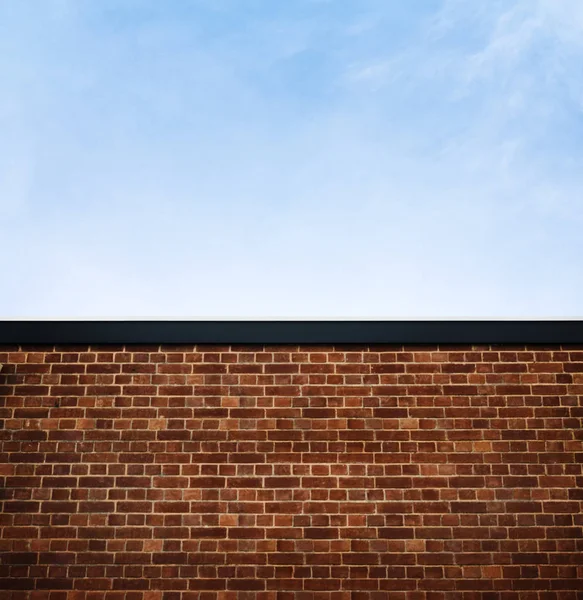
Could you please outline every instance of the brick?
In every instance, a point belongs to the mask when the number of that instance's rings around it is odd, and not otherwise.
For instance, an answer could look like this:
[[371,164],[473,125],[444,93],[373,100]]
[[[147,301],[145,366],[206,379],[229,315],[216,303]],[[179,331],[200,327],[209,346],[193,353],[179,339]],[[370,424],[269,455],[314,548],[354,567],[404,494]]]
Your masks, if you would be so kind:
[[310,528],[306,528],[304,532],[304,537],[307,539],[338,539],[339,535],[339,531],[338,528],[331,528],[325,527],[319,528],[314,527]]
[[265,487],[274,488],[283,488],[287,489],[292,488],[299,487],[301,481],[299,477],[266,477],[264,483]]
[[263,539],[265,536],[265,530],[260,528],[242,527],[233,527],[229,529],[229,537],[236,539]]
[[410,539],[415,537],[415,532],[413,528],[409,527],[381,527],[378,531],[379,538],[385,538],[401,540],[402,539]]
[[190,529],[190,533],[191,537],[195,539],[200,538],[222,538],[226,537],[227,529],[223,527],[195,527]]
[[412,478],[408,477],[379,477],[375,479],[376,483],[376,487],[383,488],[411,488],[413,484],[412,482]]

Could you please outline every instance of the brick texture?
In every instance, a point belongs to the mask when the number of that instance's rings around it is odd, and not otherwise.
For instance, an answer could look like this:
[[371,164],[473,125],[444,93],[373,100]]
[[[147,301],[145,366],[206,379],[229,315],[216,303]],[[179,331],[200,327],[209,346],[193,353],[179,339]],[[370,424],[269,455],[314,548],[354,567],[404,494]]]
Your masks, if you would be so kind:
[[526,346],[350,347],[128,346],[0,347],[0,597],[4,600],[210,600],[480,599],[583,599],[583,431],[583,348]]

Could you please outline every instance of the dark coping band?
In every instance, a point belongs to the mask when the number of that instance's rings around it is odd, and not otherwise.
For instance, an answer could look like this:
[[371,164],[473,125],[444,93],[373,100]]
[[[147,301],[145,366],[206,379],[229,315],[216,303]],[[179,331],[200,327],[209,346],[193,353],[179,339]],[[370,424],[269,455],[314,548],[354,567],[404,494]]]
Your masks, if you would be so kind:
[[155,320],[0,320],[0,344],[193,344],[198,343],[223,344],[461,344],[583,344],[583,320],[329,320]]

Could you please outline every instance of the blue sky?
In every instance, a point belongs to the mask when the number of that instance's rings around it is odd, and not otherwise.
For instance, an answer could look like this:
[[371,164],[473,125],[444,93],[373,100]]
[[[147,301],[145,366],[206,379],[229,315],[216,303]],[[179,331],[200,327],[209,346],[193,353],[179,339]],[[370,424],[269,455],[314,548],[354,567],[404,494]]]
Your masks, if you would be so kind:
[[0,235],[3,251],[1,317],[583,317],[583,3],[579,0],[172,0],[7,0],[0,3]]

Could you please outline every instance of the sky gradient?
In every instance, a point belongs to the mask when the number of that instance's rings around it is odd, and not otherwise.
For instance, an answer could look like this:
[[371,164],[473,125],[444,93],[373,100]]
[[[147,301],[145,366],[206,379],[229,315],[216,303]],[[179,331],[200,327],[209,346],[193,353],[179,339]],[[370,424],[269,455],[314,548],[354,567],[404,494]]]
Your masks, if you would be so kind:
[[583,2],[577,0],[215,0],[0,0],[0,238],[3,248],[0,317],[583,317]]

